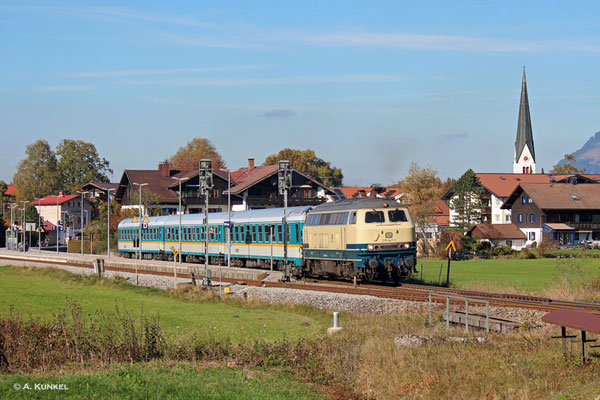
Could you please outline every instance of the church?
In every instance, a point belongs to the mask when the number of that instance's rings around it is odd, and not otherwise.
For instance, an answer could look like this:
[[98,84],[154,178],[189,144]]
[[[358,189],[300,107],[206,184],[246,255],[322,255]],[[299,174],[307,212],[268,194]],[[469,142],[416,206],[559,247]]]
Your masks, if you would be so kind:
[[513,167],[513,173],[522,174],[533,174],[536,172],[535,167],[535,153],[530,113],[525,72],[525,67],[523,67],[523,72],[520,102],[517,129]]

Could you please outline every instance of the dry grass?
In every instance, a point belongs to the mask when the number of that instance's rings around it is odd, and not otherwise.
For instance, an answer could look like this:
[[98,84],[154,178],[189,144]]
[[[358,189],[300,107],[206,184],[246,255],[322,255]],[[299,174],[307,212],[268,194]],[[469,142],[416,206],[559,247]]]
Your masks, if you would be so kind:
[[[472,399],[476,398],[495,399],[540,399],[553,398],[571,390],[575,392],[569,398],[580,398],[576,395],[578,387],[595,382],[600,371],[600,361],[595,357],[589,366],[580,367],[578,344],[571,344],[572,359],[563,360],[559,341],[551,340],[551,331],[519,332],[506,335],[494,334],[486,335],[486,343],[456,343],[443,340],[444,335],[462,336],[464,331],[458,328],[446,330],[441,323],[431,327],[426,326],[425,319],[419,316],[404,315],[395,317],[360,318],[350,321],[345,330],[330,341],[324,343],[320,352],[325,370],[333,377],[342,378],[358,392],[367,397],[381,399],[407,398],[412,399]],[[433,340],[418,348],[399,348],[394,343],[394,338],[406,334],[433,336]],[[600,387],[596,387],[596,395],[600,395]]]

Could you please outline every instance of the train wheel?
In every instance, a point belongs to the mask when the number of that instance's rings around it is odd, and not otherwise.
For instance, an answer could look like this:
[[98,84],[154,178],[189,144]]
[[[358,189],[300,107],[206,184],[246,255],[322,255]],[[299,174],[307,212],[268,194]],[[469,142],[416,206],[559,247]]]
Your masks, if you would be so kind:
[[374,279],[376,275],[376,271],[373,269],[366,267],[365,268],[364,274],[366,282],[367,281],[370,282]]

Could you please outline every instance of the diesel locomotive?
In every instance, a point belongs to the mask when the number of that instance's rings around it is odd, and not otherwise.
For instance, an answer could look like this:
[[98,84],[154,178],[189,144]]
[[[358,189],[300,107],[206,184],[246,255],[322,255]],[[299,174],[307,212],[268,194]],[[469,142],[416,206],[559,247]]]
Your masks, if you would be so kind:
[[[252,267],[284,269],[284,239],[287,239],[287,257],[293,276],[327,276],[351,279],[355,277],[360,280],[398,280],[414,272],[416,261],[416,244],[414,224],[407,207],[394,201],[377,198],[365,198],[326,203],[313,207],[288,207],[286,233],[283,222],[284,208],[277,208],[232,212],[229,219],[227,213],[210,213],[208,217],[208,248],[209,264],[225,264],[227,255],[231,253],[231,266]],[[174,254],[179,248],[179,215],[148,217],[144,222],[126,219],[119,224],[118,233],[119,252],[125,257],[133,257],[140,252],[143,259],[172,260]],[[200,214],[181,214],[181,248],[182,262],[203,262],[205,230],[204,216]],[[138,233],[141,226],[141,242]]]

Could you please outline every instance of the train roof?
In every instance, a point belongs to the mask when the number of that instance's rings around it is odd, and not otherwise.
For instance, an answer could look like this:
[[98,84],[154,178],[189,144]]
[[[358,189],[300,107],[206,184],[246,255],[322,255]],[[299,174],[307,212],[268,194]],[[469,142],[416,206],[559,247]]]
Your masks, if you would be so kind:
[[360,198],[358,199],[348,199],[332,202],[323,203],[314,207],[311,211],[311,213],[322,212],[327,212],[342,211],[362,209],[385,208],[383,207],[394,208],[400,208],[398,207],[407,208],[404,204],[399,203],[395,201],[381,198]]
[[[265,209],[231,212],[231,221],[238,224],[251,222],[256,223],[276,223],[281,222],[284,214],[284,208],[269,208]],[[149,224],[153,226],[161,226],[165,225],[172,226],[179,224],[180,215],[171,215],[169,216],[148,217]],[[304,221],[305,215],[312,207],[308,206],[302,207],[288,207],[287,212],[287,218],[288,222],[293,222]],[[181,221],[182,226],[196,225],[204,223],[204,214],[181,214]],[[208,213],[209,224],[224,224],[228,219],[228,212],[219,212],[217,213]],[[133,224],[131,218],[123,220],[119,224],[119,228],[134,228],[139,226],[139,221]]]

